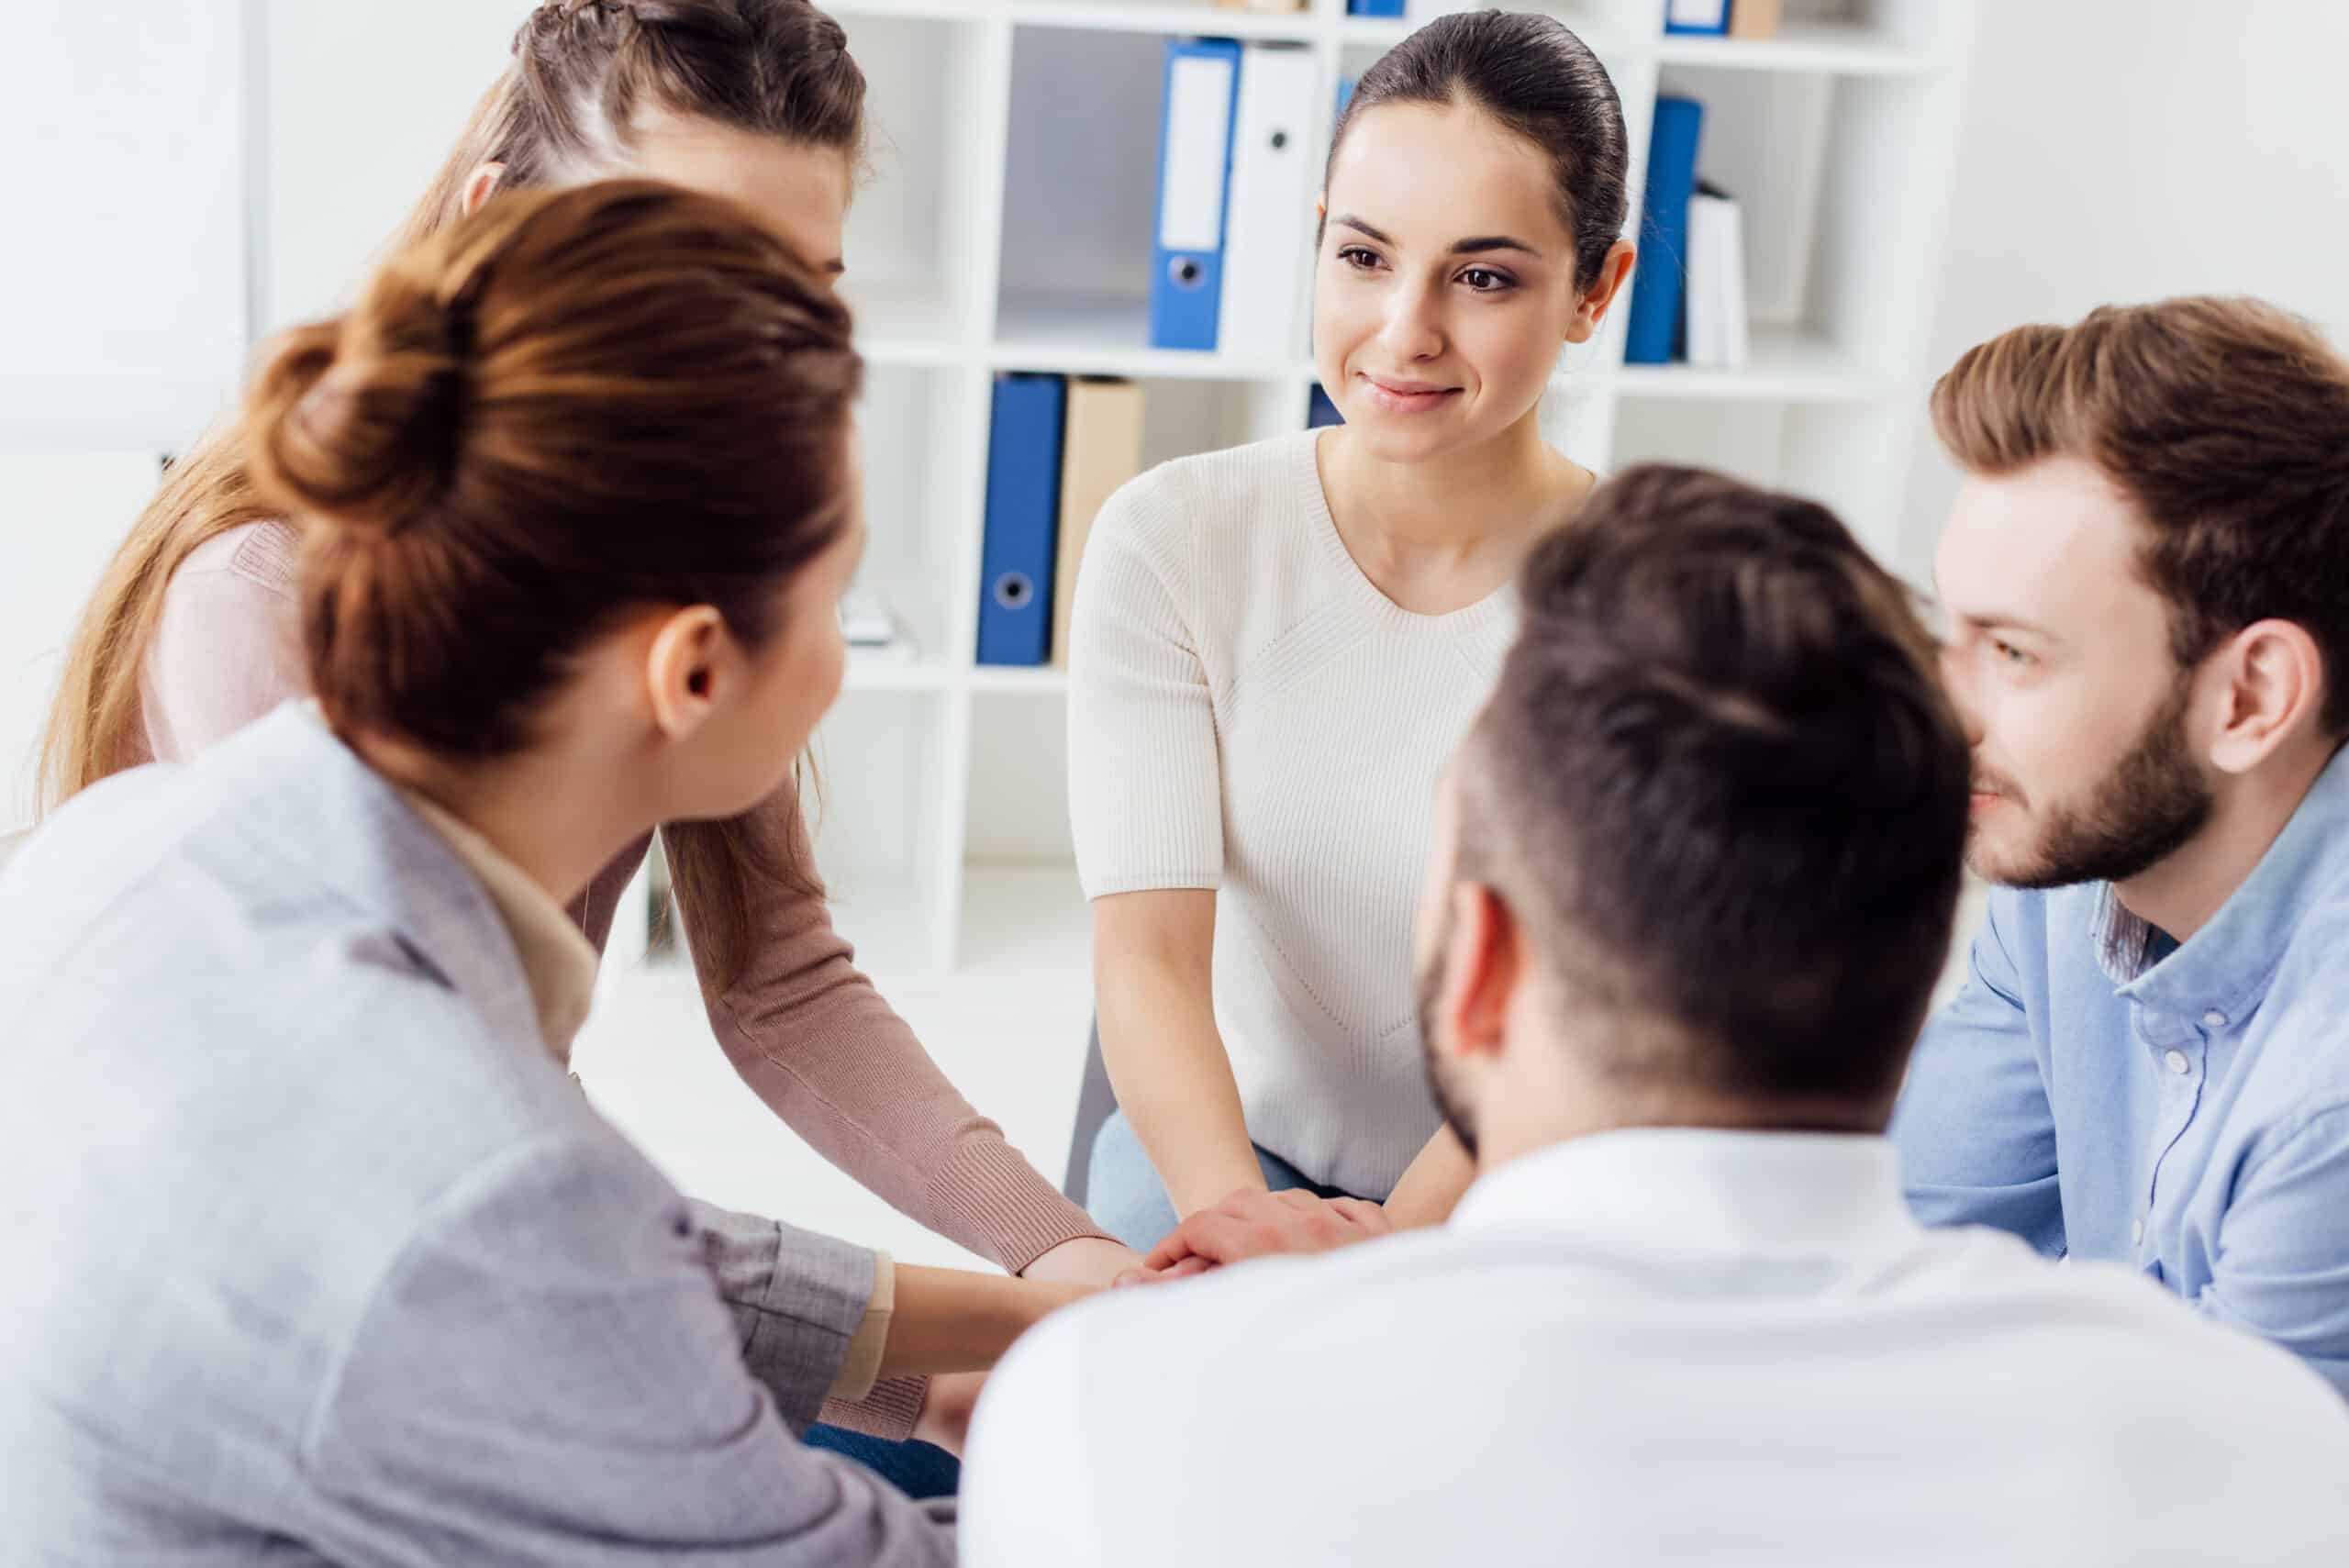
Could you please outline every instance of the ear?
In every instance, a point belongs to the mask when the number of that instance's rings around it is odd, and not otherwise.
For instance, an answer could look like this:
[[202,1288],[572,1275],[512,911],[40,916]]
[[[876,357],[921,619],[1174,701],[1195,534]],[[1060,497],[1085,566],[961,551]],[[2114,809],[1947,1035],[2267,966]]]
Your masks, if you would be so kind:
[[501,183],[506,172],[506,166],[501,162],[486,161],[476,166],[468,176],[461,193],[461,214],[468,217],[474,215]]
[[1619,295],[1631,272],[1637,250],[1630,240],[1620,239],[1609,249],[1596,283],[1581,298],[1565,334],[1565,341],[1578,344],[1590,340],[1598,331],[1615,298]]
[[1523,973],[1520,931],[1513,915],[1497,892],[1483,884],[1462,883],[1453,889],[1450,949],[1443,956],[1444,971],[1437,1006],[1444,1024],[1442,1033],[1456,1056],[1497,1059],[1504,1043],[1511,1002]]
[[2209,752],[2213,764],[2229,774],[2251,773],[2289,738],[2318,719],[2324,699],[2324,663],[2321,652],[2306,628],[2288,620],[2267,619],[2245,628],[2221,648],[2212,662],[2226,683],[2221,727]]
[[659,622],[646,648],[645,671],[646,690],[654,724],[669,740],[681,740],[694,734],[707,719],[723,696],[724,665],[729,644],[723,618],[712,606],[696,606],[671,613]]

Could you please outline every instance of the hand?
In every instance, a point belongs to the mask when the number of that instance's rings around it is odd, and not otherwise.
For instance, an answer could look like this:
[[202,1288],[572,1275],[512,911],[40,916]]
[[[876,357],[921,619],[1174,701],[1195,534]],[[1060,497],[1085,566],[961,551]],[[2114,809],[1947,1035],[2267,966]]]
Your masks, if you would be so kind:
[[1065,1241],[1036,1258],[1020,1276],[1031,1281],[1081,1285],[1092,1289],[1106,1288],[1124,1274],[1141,1266],[1141,1259],[1134,1251],[1107,1238],[1086,1237]]
[[1190,1256],[1163,1271],[1139,1265],[1122,1272],[1112,1283],[1114,1288],[1170,1283],[1197,1276],[1211,1271],[1216,1266],[1204,1257]]
[[967,1439],[974,1408],[985,1383],[986,1373],[974,1373],[935,1375],[929,1379],[924,1402],[914,1426],[913,1437],[960,1457]]
[[1323,1199],[1299,1190],[1273,1194],[1244,1187],[1210,1208],[1195,1213],[1144,1259],[1144,1267],[1163,1273],[1195,1261],[1200,1267],[1221,1266],[1267,1255],[1319,1252],[1390,1234],[1393,1228],[1381,1206],[1351,1198]]

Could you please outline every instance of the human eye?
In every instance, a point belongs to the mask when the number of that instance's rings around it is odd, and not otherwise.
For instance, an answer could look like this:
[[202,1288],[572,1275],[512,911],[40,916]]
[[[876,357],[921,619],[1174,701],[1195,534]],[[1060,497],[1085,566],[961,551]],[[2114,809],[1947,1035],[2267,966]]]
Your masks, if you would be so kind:
[[1358,271],[1372,271],[1380,264],[1380,259],[1375,253],[1365,247],[1355,245],[1341,246],[1337,253],[1340,260]]
[[1472,267],[1464,270],[1459,275],[1460,281],[1467,285],[1472,292],[1493,294],[1506,292],[1516,287],[1516,280],[1505,272],[1486,267]]
[[1987,639],[1996,660],[2002,664],[2018,671],[2029,669],[2037,666],[2037,657],[2005,639],[1993,636]]

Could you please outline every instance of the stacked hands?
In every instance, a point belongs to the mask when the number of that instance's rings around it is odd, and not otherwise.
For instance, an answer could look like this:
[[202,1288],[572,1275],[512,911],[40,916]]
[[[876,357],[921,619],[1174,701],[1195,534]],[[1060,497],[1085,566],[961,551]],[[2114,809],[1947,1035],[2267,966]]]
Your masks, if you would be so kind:
[[1395,1227],[1381,1205],[1350,1197],[1324,1198],[1298,1189],[1272,1194],[1258,1188],[1241,1188],[1212,1207],[1193,1214],[1154,1248],[1140,1266],[1119,1273],[1112,1283],[1118,1286],[1172,1282],[1258,1257],[1323,1252],[1389,1234]]
[[[1083,1286],[1071,1300],[1091,1294],[1106,1280],[1111,1288],[1173,1283],[1263,1256],[1319,1253],[1389,1235],[1396,1228],[1381,1205],[1348,1197],[1325,1199],[1297,1189],[1275,1194],[1258,1188],[1241,1188],[1209,1208],[1196,1212],[1143,1258],[1113,1240],[1088,1239],[1065,1243],[1030,1266],[1024,1277]],[[960,1454],[987,1373],[932,1375],[913,1435],[918,1440]]]

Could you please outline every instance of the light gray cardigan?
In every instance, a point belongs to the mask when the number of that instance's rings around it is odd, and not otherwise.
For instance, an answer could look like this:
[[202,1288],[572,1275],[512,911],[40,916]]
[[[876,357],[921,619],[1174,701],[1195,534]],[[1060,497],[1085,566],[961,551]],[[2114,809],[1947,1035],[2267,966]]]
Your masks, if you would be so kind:
[[862,1471],[796,1442],[835,1373],[872,1286],[873,1255],[838,1241],[689,1204],[605,1120],[547,1052],[514,944],[482,886],[439,836],[304,706],[286,706],[188,766],[139,769],[79,795],[0,873],[0,1564],[132,1562],[891,1564],[951,1561],[950,1510],[913,1505]]

